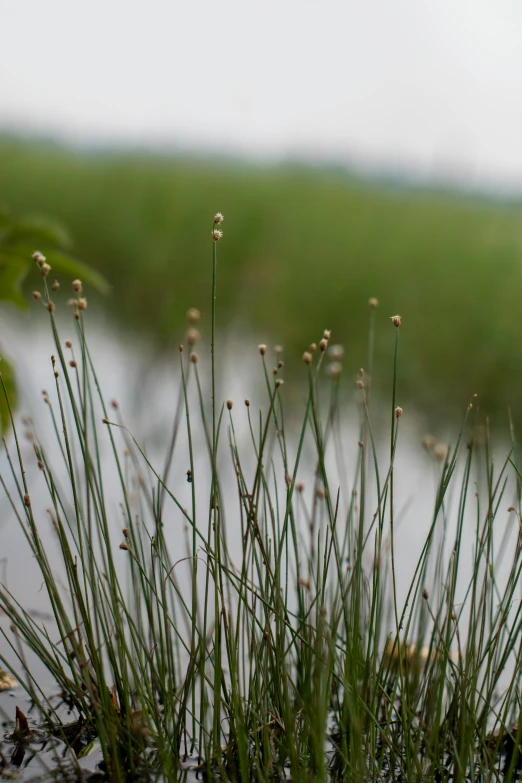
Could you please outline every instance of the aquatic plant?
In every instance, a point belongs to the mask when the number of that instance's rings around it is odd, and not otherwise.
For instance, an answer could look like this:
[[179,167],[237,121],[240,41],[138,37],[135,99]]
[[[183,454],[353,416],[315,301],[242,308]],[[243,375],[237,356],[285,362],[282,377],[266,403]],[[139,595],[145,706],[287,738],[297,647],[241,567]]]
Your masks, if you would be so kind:
[[[219,398],[216,320],[218,252],[226,241],[219,212],[211,225],[212,297],[209,387],[198,348],[200,313],[190,309],[185,343],[179,347],[179,397],[174,401],[171,441],[162,465],[156,466],[125,423],[117,401],[106,403],[87,340],[87,303],[80,280],[74,281],[74,340],[61,340],[46,275],[37,257],[55,348],[52,365],[55,388],[43,394],[58,445],[58,461],[49,457],[49,448],[35,436],[34,457],[47,490],[53,542],[35,500],[14,417],[12,438],[5,446],[11,474],[0,481],[42,575],[54,623],[35,619],[4,584],[0,588],[0,607],[9,617],[14,633],[2,632],[11,654],[0,654],[1,665],[20,681],[40,714],[42,725],[77,751],[95,738],[99,744],[102,768],[110,780],[122,781],[136,775],[177,781],[189,768],[206,777],[230,780],[413,780],[514,779],[520,767],[520,703],[522,605],[518,600],[522,562],[520,457],[515,439],[506,460],[496,468],[475,395],[465,406],[462,426],[451,448],[424,439],[438,479],[433,509],[426,508],[428,531],[403,596],[398,588],[395,483],[397,443],[407,411],[399,403],[399,339],[408,322],[397,314],[388,321],[392,383],[388,453],[380,454],[372,424],[374,359],[373,348],[379,302],[369,300],[368,357],[351,381],[359,421],[355,439],[342,423],[345,357],[327,329],[302,353],[306,390],[300,426],[293,435],[288,420],[297,416],[295,399],[289,414],[285,398],[283,349],[259,345],[260,374],[266,395],[263,407]],[[44,664],[75,717],[67,724],[55,698],[42,688],[25,657],[27,647]],[[464,532],[468,524],[476,525],[472,552],[464,548]],[[202,466],[196,447],[205,449],[207,466]],[[509,494],[508,524],[500,520]],[[113,472],[106,467],[106,449],[110,450]],[[476,464],[479,486],[472,483]]]

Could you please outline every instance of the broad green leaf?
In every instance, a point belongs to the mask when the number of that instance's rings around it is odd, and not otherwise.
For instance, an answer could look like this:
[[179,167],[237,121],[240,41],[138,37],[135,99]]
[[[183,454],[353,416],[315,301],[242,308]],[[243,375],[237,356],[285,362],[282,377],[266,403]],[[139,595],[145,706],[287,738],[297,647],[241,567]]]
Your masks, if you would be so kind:
[[70,248],[72,244],[70,236],[63,227],[48,220],[36,218],[32,219],[21,219],[11,223],[11,227],[5,236],[3,241],[9,245],[15,245],[21,243],[30,243],[35,245],[35,249],[50,247],[57,247],[65,249]]
[[[110,291],[110,286],[104,277],[98,272],[70,255],[57,250],[49,250],[45,248],[43,252],[52,270],[52,276],[56,276],[62,274],[72,278],[79,278],[86,284],[91,285],[101,293],[105,294]],[[30,259],[35,249],[33,246],[21,244],[17,244],[9,248],[9,255],[15,255],[19,258]]]
[[27,303],[25,297],[23,296],[21,286],[27,275],[29,268],[29,263],[23,261],[18,258],[8,256],[0,252],[0,301],[6,301],[11,303],[22,309],[27,309]]
[[13,223],[10,217],[7,213],[0,210],[0,247],[2,247],[6,238],[12,229]]
[[51,266],[54,274],[64,274],[72,278],[80,278],[84,284],[91,285],[103,294],[109,293],[111,287],[103,275],[96,270],[73,257],[60,251],[46,251],[45,254],[48,262]]
[[9,361],[5,356],[0,346],[0,374],[4,385],[0,384],[0,431],[3,436],[9,429],[11,423],[10,421],[9,410],[6,398],[6,393],[12,410],[15,410],[17,406],[17,391],[13,368]]

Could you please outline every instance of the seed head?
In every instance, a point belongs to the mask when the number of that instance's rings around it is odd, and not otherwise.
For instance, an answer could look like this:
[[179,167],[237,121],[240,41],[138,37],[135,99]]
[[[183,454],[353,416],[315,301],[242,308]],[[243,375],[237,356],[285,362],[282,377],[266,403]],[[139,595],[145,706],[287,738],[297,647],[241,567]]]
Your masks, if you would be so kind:
[[308,350],[309,350],[310,353],[314,353],[317,349],[317,344],[315,343],[311,343]]
[[312,354],[308,352],[304,352],[302,358],[305,364],[309,365],[311,363],[312,359]]
[[40,460],[38,460],[37,465],[38,463],[38,467],[42,472],[45,468],[44,463]]
[[263,356],[266,354],[267,346],[264,344],[262,344],[258,346],[260,354]]
[[65,346],[70,349],[71,347],[72,349],[72,342],[69,340],[68,339],[65,343]]
[[33,294],[32,292],[33,297],[36,301],[40,301],[41,299],[41,293],[38,291],[33,291]]
[[395,414],[396,418],[400,418],[402,416],[403,412],[403,411],[402,407],[398,406],[395,409]]
[[82,281],[78,279],[75,279],[72,283],[73,290],[78,294],[82,293],[83,288],[82,287]]
[[55,302],[49,301],[47,305],[47,310],[48,308],[49,312],[53,312],[56,308]]
[[327,339],[324,339],[324,338],[320,341],[319,346],[322,353],[323,353],[326,351],[328,343]]
[[333,345],[329,348],[328,353],[332,360],[337,361],[341,360],[344,356],[344,349],[342,345]]
[[119,546],[120,549],[126,551],[130,551],[130,546],[125,542],[121,542]]
[[198,363],[199,359],[199,357],[197,353],[195,352],[191,352],[189,356],[191,363],[196,364]]
[[426,588],[424,588],[422,592],[422,595],[425,600],[428,600],[429,596],[428,592]]
[[283,386],[284,381],[282,379],[278,378],[275,384],[278,389],[282,384]]
[[200,312],[198,309],[194,308],[190,308],[187,312],[187,319],[189,323],[193,325],[199,322],[200,318]]
[[69,362],[69,366],[72,368],[76,368],[77,366],[77,364],[75,360],[70,360]]
[[215,225],[219,225],[223,222],[224,218],[223,214],[219,212],[215,214],[214,219],[214,223]]
[[229,410],[231,410],[233,406],[233,401],[232,399],[228,399],[226,402],[227,408]]
[[87,309],[87,300],[82,297],[77,299],[77,306],[79,310],[83,310],[83,311]]
[[245,405],[246,407],[250,407],[250,401],[249,399],[245,399]]
[[299,494],[302,494],[304,490],[305,487],[303,482],[298,482],[296,485],[296,489]]
[[51,269],[50,265],[46,263],[44,263],[40,266],[41,272],[43,277],[47,277]]
[[214,241],[214,242],[218,242],[222,237],[223,236],[223,232],[219,229],[214,229],[212,232],[212,237]]
[[400,327],[401,323],[401,316],[397,314],[397,315],[392,316],[391,319],[395,327]]
[[444,444],[440,443],[436,443],[433,448],[433,452],[436,459],[441,462],[445,461],[448,455],[448,446]]
[[46,259],[44,255],[39,251],[35,251],[32,256],[33,260],[39,265],[45,264],[46,260]]
[[423,437],[422,441],[422,445],[425,450],[429,451],[433,450],[433,449],[436,444],[436,439],[433,435],[429,434],[428,434]]
[[275,345],[277,346],[274,346],[274,351],[276,354],[277,355],[281,354],[283,351],[283,347],[279,345]]
[[129,537],[129,529],[127,528],[123,528],[122,531],[122,533],[127,540]]
[[197,329],[193,328],[189,328],[187,331],[186,337],[187,343],[189,346],[193,346],[198,340],[200,336],[199,332]]
[[325,329],[323,333],[323,339],[329,340],[331,335],[331,331],[326,329]]
[[60,284],[58,280],[54,280],[54,281],[52,284],[51,289],[54,291],[58,291],[60,287]]
[[372,309],[377,309],[379,304],[377,299],[373,297],[368,300],[369,307]]
[[341,363],[336,361],[328,365],[327,370],[328,375],[333,379],[338,379],[340,376],[343,368]]
[[31,499],[29,494],[25,494],[24,497],[24,505],[27,507],[31,507]]

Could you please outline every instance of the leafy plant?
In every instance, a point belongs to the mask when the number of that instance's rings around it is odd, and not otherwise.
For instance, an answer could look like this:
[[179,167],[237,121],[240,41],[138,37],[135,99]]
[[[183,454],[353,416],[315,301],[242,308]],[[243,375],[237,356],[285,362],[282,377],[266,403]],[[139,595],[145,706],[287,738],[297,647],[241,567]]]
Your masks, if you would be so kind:
[[[16,218],[4,208],[0,208],[0,302],[7,302],[22,310],[27,309],[28,303],[23,291],[23,285],[33,265],[32,254],[38,248],[43,252],[54,275],[63,275],[73,278],[80,278],[102,293],[107,293],[109,289],[108,283],[102,275],[70,254],[72,240],[66,230],[58,224],[46,218]],[[16,407],[17,394],[13,368],[0,347],[0,353],[2,362],[1,371],[9,391],[11,406]],[[0,401],[0,432],[5,432],[9,424],[9,414],[3,397]]]

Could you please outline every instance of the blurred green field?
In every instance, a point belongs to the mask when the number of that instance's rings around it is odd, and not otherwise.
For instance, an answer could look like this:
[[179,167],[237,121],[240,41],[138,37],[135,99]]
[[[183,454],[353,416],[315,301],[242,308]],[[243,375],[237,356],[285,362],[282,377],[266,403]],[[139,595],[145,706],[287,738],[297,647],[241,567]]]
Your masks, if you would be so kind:
[[353,371],[365,363],[369,296],[378,297],[377,360],[381,379],[389,385],[394,335],[389,316],[402,314],[400,399],[423,410],[451,413],[477,391],[488,411],[503,420],[509,403],[517,419],[522,387],[522,327],[519,304],[522,291],[522,204],[359,180],[344,173],[291,165],[266,167],[225,160],[109,152],[77,151],[49,144],[3,138],[0,142],[0,201],[19,214],[48,215],[63,221],[75,239],[75,254],[103,272],[113,286],[113,294],[102,303],[126,329],[150,332],[161,346],[178,342],[188,306],[200,307],[208,326],[211,283],[211,223],[216,210],[225,213],[224,238],[219,247],[219,320],[224,327],[249,330],[285,346],[290,372],[298,366],[302,351],[328,327],[334,341],[346,344],[346,367]]

